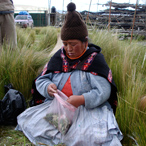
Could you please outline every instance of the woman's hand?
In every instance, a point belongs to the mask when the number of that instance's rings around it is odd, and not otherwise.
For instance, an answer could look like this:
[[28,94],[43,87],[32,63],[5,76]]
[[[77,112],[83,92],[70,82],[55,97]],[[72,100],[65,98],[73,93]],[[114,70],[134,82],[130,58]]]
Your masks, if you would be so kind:
[[53,94],[57,92],[57,86],[53,83],[52,83],[48,86],[47,90],[48,94],[52,97],[55,95]]
[[77,108],[78,107],[81,105],[84,105],[85,104],[85,100],[83,95],[74,95],[70,96],[67,100],[67,102],[68,102]]

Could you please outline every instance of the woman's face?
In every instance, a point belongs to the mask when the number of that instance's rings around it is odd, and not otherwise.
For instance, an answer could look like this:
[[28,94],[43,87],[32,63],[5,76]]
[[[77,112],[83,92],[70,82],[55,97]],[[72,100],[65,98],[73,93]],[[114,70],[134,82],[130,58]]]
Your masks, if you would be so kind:
[[72,40],[63,41],[64,48],[68,56],[72,59],[74,59],[80,56],[84,51],[88,44],[88,42],[84,42],[84,43],[79,40],[74,40],[76,39]]

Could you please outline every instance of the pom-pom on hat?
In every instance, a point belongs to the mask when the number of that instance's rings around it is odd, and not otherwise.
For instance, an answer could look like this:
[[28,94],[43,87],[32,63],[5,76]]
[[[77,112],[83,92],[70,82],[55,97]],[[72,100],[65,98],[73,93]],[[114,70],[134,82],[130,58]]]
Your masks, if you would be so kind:
[[67,11],[75,11],[76,7],[76,5],[75,4],[71,2],[71,4],[70,2],[67,6]]
[[70,2],[67,6],[67,11],[68,11],[65,17],[64,25],[63,26],[61,30],[61,39],[64,40],[76,39],[81,40],[85,38],[87,35],[88,37],[88,33],[86,25],[83,20],[81,14],[79,12],[75,11],[76,7],[76,5],[75,4],[71,2],[71,4]]

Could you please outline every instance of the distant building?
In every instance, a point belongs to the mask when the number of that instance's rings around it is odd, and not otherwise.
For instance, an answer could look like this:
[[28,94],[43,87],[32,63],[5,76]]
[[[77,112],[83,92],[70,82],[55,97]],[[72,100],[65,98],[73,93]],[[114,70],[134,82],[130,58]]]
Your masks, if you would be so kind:
[[15,5],[15,13],[19,13],[21,11],[25,11],[26,10],[30,13],[44,13],[44,11],[48,11],[48,8],[44,7],[39,7],[27,5]]

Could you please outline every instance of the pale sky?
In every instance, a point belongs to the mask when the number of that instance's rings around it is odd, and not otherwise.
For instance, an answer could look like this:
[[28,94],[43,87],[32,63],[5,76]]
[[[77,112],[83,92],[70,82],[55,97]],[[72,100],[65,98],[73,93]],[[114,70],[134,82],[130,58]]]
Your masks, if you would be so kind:
[[[15,6],[16,5],[27,5],[32,6],[43,7],[48,9],[49,5],[49,2],[51,1],[51,3],[50,7],[55,6],[56,10],[63,10],[63,8],[66,12],[67,8],[66,7],[68,3],[72,1],[73,2],[76,4],[76,10],[78,11],[89,10],[90,0],[19,0],[13,0]],[[97,5],[97,3],[102,4],[108,3],[106,2],[110,0],[92,0],[91,4],[90,11],[97,11],[95,12],[102,10],[107,7],[103,7],[102,5]],[[112,2],[121,3],[121,2],[122,1],[122,3],[128,3],[135,4],[136,2],[136,0],[117,0],[112,0]],[[146,0],[139,0],[139,4],[146,4]],[[63,5],[63,1],[64,1],[64,8]]]

